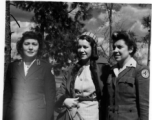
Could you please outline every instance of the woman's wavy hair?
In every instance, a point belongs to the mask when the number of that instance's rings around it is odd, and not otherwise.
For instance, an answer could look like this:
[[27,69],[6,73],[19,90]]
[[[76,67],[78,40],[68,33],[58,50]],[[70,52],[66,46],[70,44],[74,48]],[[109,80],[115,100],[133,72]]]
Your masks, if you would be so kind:
[[113,44],[119,40],[124,40],[125,43],[128,47],[128,49],[133,49],[132,53],[130,53],[131,56],[135,56],[133,55],[135,54],[137,50],[137,46],[134,40],[133,41],[133,37],[132,39],[131,36],[125,31],[117,31],[113,32],[112,36]]
[[21,38],[17,43],[17,49],[18,55],[19,53],[22,57],[23,53],[23,42],[27,39],[34,39],[38,41],[39,45],[39,49],[37,55],[37,56],[41,56],[42,52],[43,45],[42,38],[41,34],[37,33],[33,31],[27,31],[23,33]]
[[[92,50],[91,56],[90,59],[93,60],[97,60],[99,56],[98,57],[97,46],[96,40],[92,37],[91,37],[88,35],[82,34],[82,35],[78,37],[77,41],[81,39],[81,40],[85,40],[89,42],[91,46]],[[77,43],[77,48],[78,46],[78,41]]]

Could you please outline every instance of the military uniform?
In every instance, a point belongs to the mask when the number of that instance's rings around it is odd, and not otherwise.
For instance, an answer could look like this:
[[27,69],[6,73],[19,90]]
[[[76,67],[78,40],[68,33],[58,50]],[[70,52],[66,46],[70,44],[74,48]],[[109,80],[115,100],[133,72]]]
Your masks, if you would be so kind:
[[31,66],[25,74],[24,68],[24,62],[22,61],[16,61],[14,62],[9,65],[6,77],[5,85],[4,90],[4,115],[5,120],[51,120],[52,114],[53,116],[53,111],[55,95],[56,90],[55,89],[55,79],[53,75],[51,73],[51,67],[49,63],[43,60],[37,59]]
[[110,74],[107,81],[108,99],[107,118],[107,120],[148,120],[149,98],[149,68],[148,70],[147,66],[142,66],[137,63],[132,57],[120,71],[116,65],[111,69]]

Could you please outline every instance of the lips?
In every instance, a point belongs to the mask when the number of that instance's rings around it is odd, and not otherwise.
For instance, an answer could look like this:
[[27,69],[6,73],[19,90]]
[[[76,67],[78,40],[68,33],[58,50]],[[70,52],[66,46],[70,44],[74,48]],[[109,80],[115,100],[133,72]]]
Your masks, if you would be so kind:
[[119,58],[121,56],[118,54],[114,54],[115,59]]
[[27,54],[32,55],[35,53],[33,52],[27,52]]
[[119,57],[121,55],[114,55],[115,57]]
[[28,51],[28,53],[32,53],[31,54],[35,52]]
[[81,54],[80,56],[85,56],[85,54]]

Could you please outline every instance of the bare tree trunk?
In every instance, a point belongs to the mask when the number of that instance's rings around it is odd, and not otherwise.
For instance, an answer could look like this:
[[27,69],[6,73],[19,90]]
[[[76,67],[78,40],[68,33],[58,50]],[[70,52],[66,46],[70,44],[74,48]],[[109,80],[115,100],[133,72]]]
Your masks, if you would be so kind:
[[151,40],[151,29],[150,27],[149,33],[150,37],[149,38],[148,51],[148,57],[147,62],[147,66],[150,66],[150,52]]
[[112,33],[112,3],[109,10],[109,25],[110,31],[109,44],[109,57],[111,57],[112,45],[112,41],[111,37]]
[[106,3],[105,5],[107,9],[109,22],[109,60],[110,60],[112,53],[111,55],[112,47],[112,42],[111,38],[112,32],[112,13],[113,7],[113,3],[108,4]]
[[[5,21],[6,19],[5,23],[5,27],[6,25],[5,30],[5,71],[4,72],[6,76],[6,72],[8,65],[11,61],[11,39],[10,24],[10,1],[6,1],[6,16]],[[5,79],[5,76],[4,77]]]
[[[151,41],[151,26],[150,27],[149,30],[149,40],[148,49],[148,53],[147,66],[151,67],[150,66],[150,53]],[[150,19],[150,26],[151,25],[151,20]],[[151,19],[151,14],[152,15],[151,13],[150,17]],[[152,8],[152,4],[151,7]],[[151,10],[152,13],[152,9]]]

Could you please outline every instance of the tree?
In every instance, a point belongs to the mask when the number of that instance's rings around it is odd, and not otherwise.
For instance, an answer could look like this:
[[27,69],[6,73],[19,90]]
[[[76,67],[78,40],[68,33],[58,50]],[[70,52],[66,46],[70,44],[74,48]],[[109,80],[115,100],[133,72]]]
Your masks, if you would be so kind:
[[143,26],[147,29],[148,29],[148,33],[144,36],[146,37],[143,37],[143,41],[146,43],[148,43],[148,53],[147,66],[151,65],[150,64],[150,53],[151,39],[151,16],[149,15],[145,17],[143,17],[142,22]]
[[112,13],[113,7],[113,3],[107,4],[109,3],[105,3],[106,8],[108,13],[109,25],[109,37],[110,35],[109,40],[109,56],[111,56],[112,46],[112,42],[111,38],[112,32]]
[[4,72],[6,75],[6,71],[9,63],[10,63],[11,59],[11,39],[10,24],[10,1],[6,1],[6,16],[5,21],[6,19],[5,26],[6,26],[5,31],[5,68]]
[[83,21],[89,18],[90,18],[91,14],[89,14],[91,9],[89,6],[89,3],[81,3],[77,2],[73,3],[61,2],[28,2],[30,1],[25,2],[21,2],[15,1],[14,4],[19,8],[23,10],[30,11],[28,12],[32,11],[34,12],[34,16],[32,19],[32,23],[33,21],[36,25],[32,30],[36,31],[41,33],[43,37],[45,45],[44,46],[43,58],[51,58],[54,62],[55,60],[54,68],[58,68],[61,69],[61,67],[64,67],[72,63],[76,60],[75,50],[76,46],[75,41],[77,38],[83,31],[84,24]]
[[[114,15],[115,12],[120,10],[120,9],[123,4],[107,3],[93,3],[92,5],[93,9],[95,9],[102,10],[100,11],[107,14],[107,17],[103,20],[101,22],[101,27],[103,27],[102,32],[101,30],[101,34],[104,36],[104,40],[108,40],[109,42],[109,52],[108,59],[109,63],[112,63],[110,62],[114,60],[110,60],[112,57],[112,42],[111,37],[113,30],[114,25],[113,21]],[[108,27],[107,24],[107,22],[108,23]],[[106,25],[104,25],[105,23]],[[104,54],[106,54],[105,52]]]
[[[10,27],[10,17],[11,17],[15,20],[19,27],[20,27],[19,23],[17,21],[14,16],[10,13],[10,5],[14,5],[9,1],[6,1],[6,15],[5,22],[6,20],[5,24],[6,28],[5,29],[5,66],[4,70],[5,68],[4,73],[5,74],[6,74],[6,71],[10,62],[11,62],[11,34],[14,32],[11,32]],[[5,75],[4,75],[4,79],[5,79]]]

